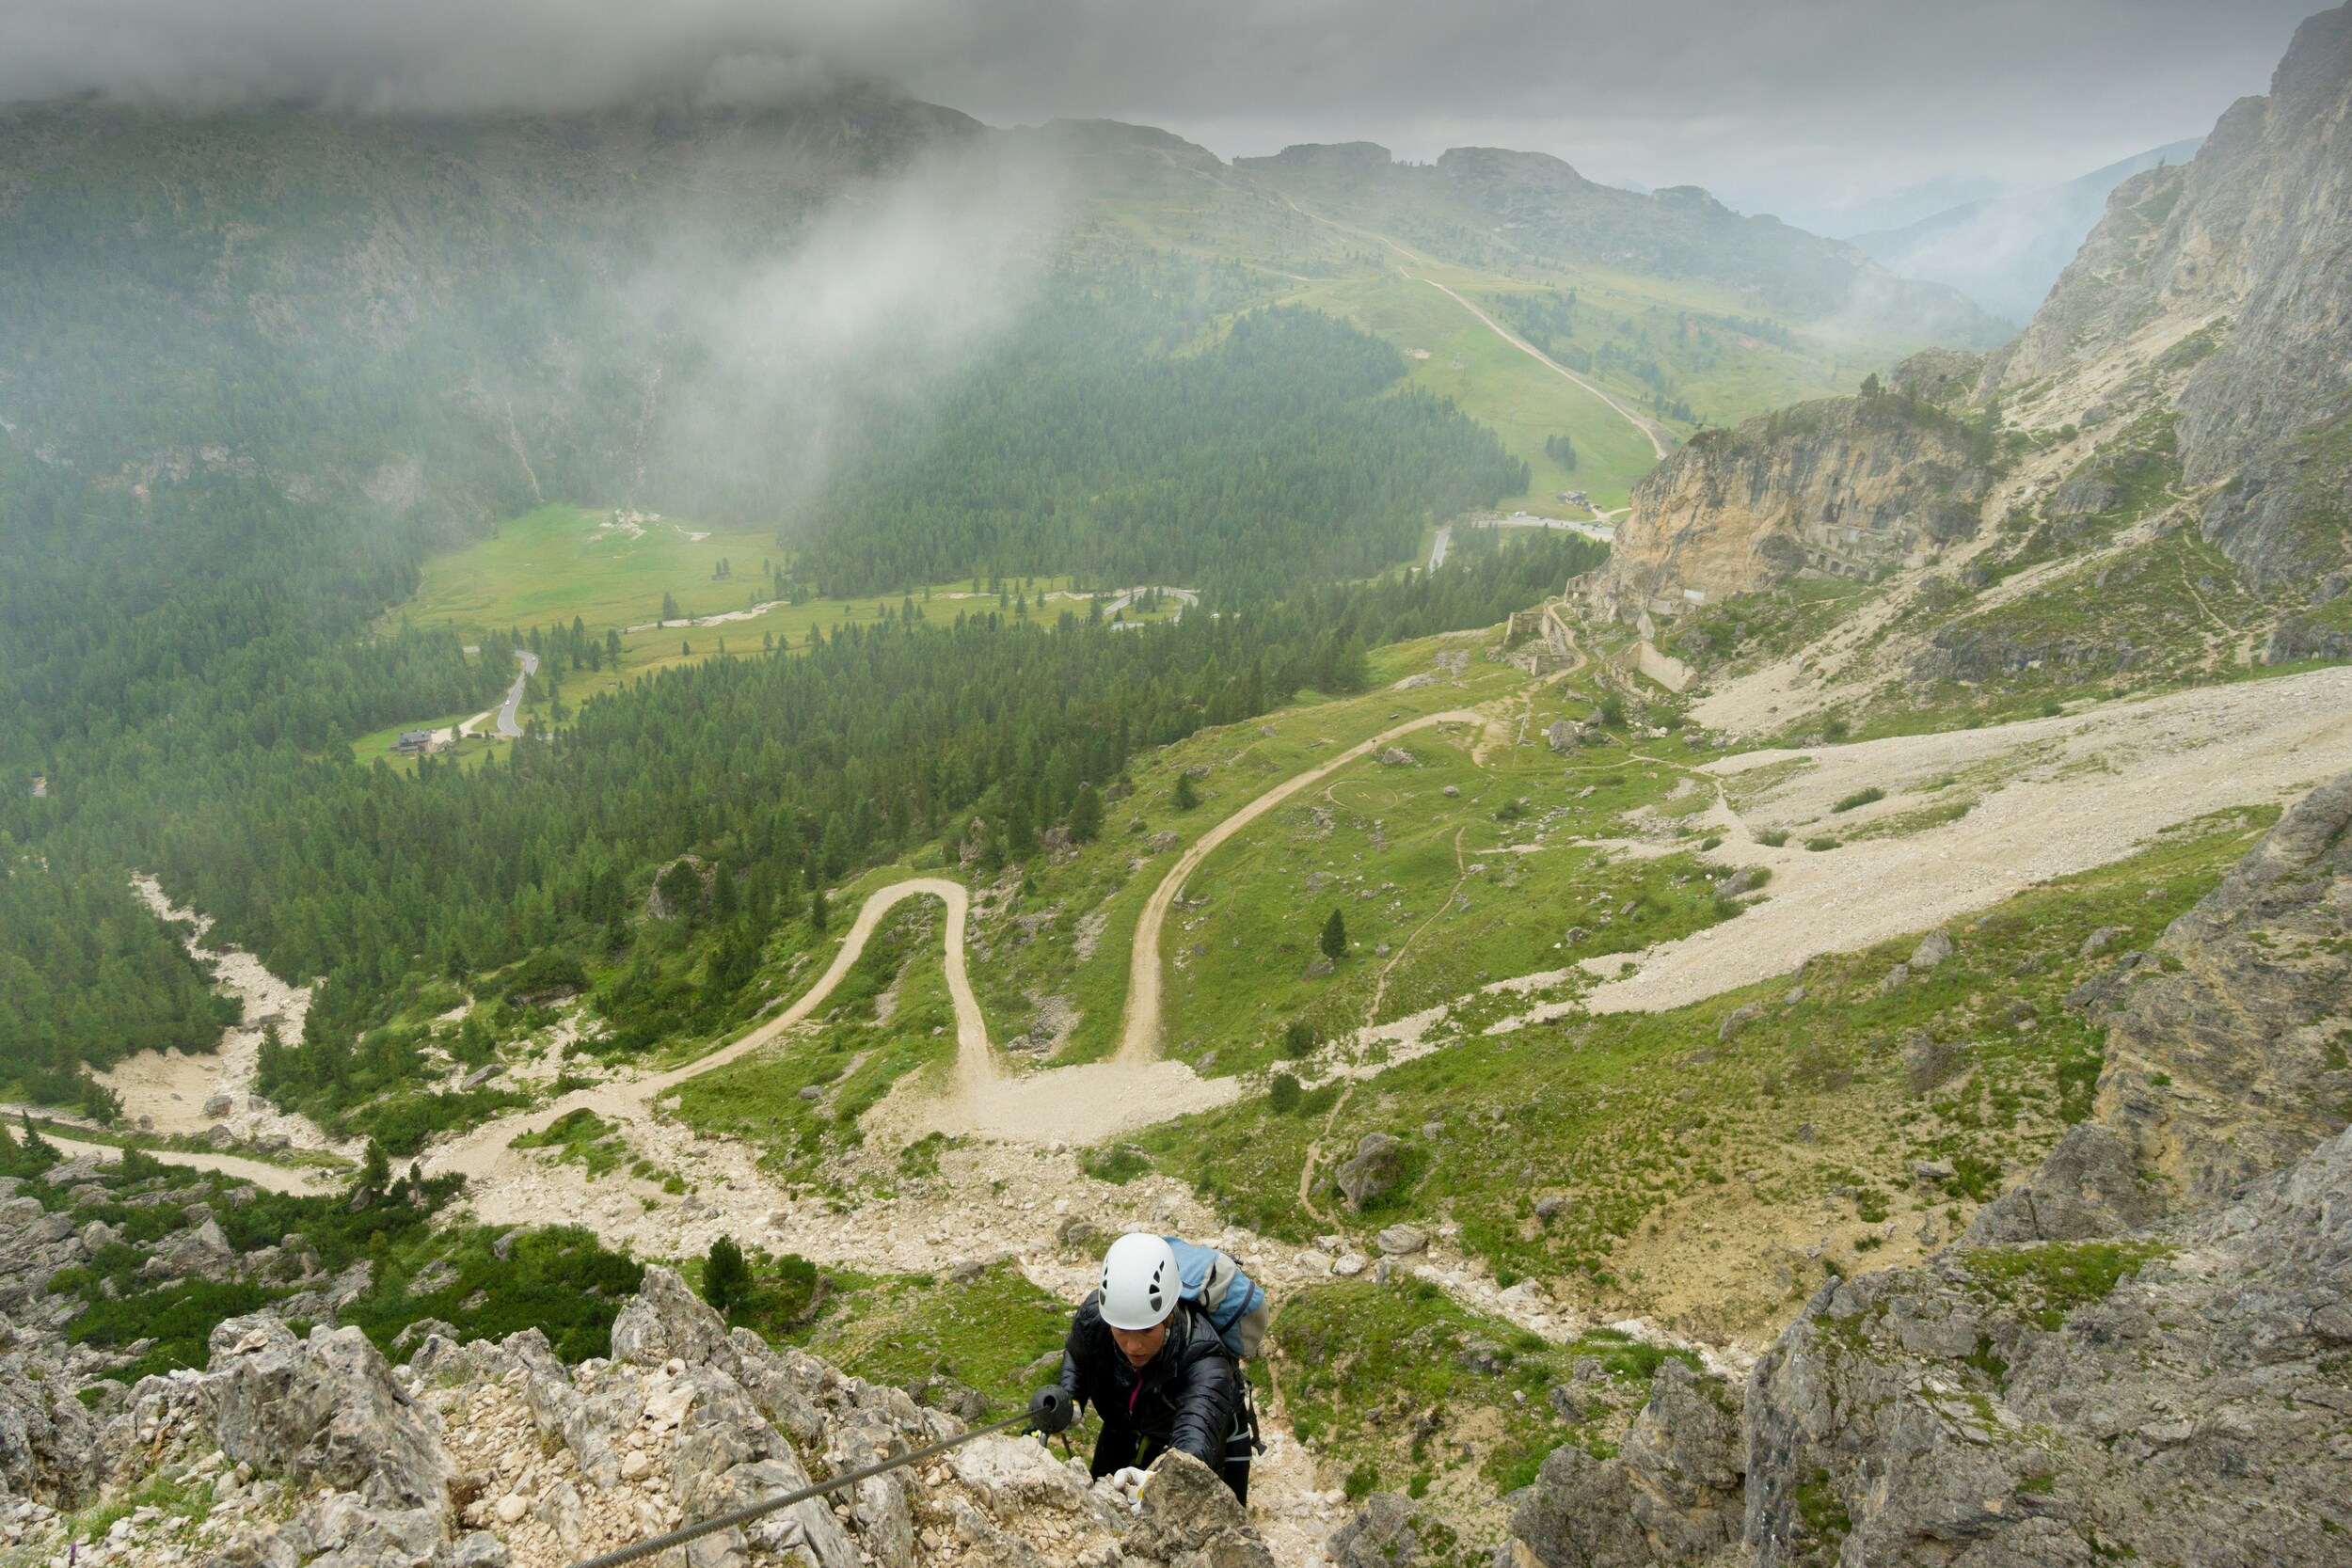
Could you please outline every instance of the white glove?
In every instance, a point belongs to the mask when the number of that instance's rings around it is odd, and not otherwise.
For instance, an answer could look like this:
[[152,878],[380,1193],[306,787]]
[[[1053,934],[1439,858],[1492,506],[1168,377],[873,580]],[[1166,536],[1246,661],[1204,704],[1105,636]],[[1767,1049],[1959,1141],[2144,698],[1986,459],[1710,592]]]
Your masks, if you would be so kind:
[[1115,1471],[1111,1478],[1113,1489],[1133,1505],[1139,1508],[1142,1491],[1150,1480],[1150,1471],[1131,1466]]

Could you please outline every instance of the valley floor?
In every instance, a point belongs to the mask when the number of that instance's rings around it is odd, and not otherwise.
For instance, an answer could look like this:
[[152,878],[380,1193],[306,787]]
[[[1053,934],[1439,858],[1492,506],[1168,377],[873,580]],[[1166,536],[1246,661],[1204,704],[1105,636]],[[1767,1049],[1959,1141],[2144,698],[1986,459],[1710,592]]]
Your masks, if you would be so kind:
[[[1442,724],[1461,733],[1458,769],[1548,760],[1534,704],[1570,671],[1491,682],[1473,705],[1421,714],[1275,782],[1226,814],[1158,877],[1128,940],[1128,1006],[1117,1053],[1078,1066],[1017,1069],[990,1033],[964,962],[971,893],[950,877],[912,878],[872,891],[822,975],[781,1013],[721,1051],[667,1072],[615,1076],[445,1141],[424,1157],[428,1173],[464,1173],[471,1218],[488,1226],[579,1225],[643,1258],[691,1258],[723,1235],[855,1276],[953,1277],[1003,1259],[1050,1297],[1074,1302],[1091,1284],[1100,1237],[1137,1225],[1224,1240],[1280,1298],[1331,1286],[1330,1253],[1233,1225],[1194,1180],[1165,1172],[1104,1172],[1085,1147],[1264,1095],[1264,1073],[1207,1076],[1164,1052],[1161,991],[1165,920],[1219,847],[1408,734]],[[1434,1052],[1561,1021],[1675,1008],[1994,907],[2031,885],[2123,859],[2175,825],[2229,808],[2270,803],[2352,767],[2352,671],[2330,670],[2198,690],[2001,727],[1716,759],[1655,755],[1656,739],[1606,752],[1610,765],[1655,768],[1647,801],[1621,814],[1616,836],[1586,841],[1629,863],[1699,847],[1729,866],[1769,871],[1770,896],[1712,924],[1635,952],[1471,987],[1454,1001],[1332,1040],[1295,1070],[1341,1091],[1328,1128],[1359,1084],[1385,1104],[1384,1075]],[[691,1081],[771,1049],[789,1053],[891,911],[910,899],[941,901],[944,976],[958,1042],[953,1055],[903,1077],[865,1119],[825,1191],[782,1179],[754,1142],[707,1133],[674,1112],[674,1096]],[[1580,1308],[1565,1291],[1520,1285],[1446,1224],[1391,1263],[1503,1331],[1571,1347],[1597,1326],[1606,1291]],[[1322,1474],[1281,1416],[1255,1500],[1286,1563],[1311,1560],[1337,1512],[1328,1448]],[[239,1033],[220,1059],[130,1065],[114,1077],[131,1117],[192,1129],[191,1098],[242,1090],[251,1047]],[[672,1186],[514,1142],[579,1114]],[[1737,1274],[1757,1272],[1764,1253],[1790,1256],[1823,1219],[1793,1210],[1761,1232],[1694,1243]],[[1661,1229],[1702,1225],[1689,1207],[1662,1209],[1629,1243],[1620,1268],[1690,1274],[1695,1254],[1661,1242]],[[1897,1235],[1853,1227],[1884,1262],[1925,1252],[1965,1213],[1955,1207]],[[1708,1333],[1708,1361],[1740,1366],[1777,1320]],[[1618,1325],[1634,1338],[1678,1344],[1663,1322],[1692,1305],[1671,1290],[1653,1294],[1658,1318]],[[1369,1270],[1372,1242],[1334,1223],[1330,1252]],[[1465,1519],[1498,1528],[1491,1497],[1461,1503]],[[1319,1148],[1307,1147],[1297,1194],[1307,1213]]]

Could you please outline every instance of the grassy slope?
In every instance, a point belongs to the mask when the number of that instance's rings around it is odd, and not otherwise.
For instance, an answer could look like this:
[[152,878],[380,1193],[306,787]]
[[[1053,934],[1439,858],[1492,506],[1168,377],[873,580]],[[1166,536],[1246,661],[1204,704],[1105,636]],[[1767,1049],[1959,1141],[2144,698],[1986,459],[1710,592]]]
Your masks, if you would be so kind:
[[[570,505],[549,505],[503,524],[495,536],[427,562],[418,595],[387,617],[388,624],[451,626],[471,640],[488,631],[569,626],[575,617],[599,643],[609,629],[621,632],[622,657],[596,672],[561,668],[561,695],[567,706],[665,668],[762,648],[765,638],[803,646],[813,629],[901,615],[907,600],[813,598],[713,626],[653,626],[667,594],[684,619],[740,611],[770,602],[772,586],[764,565],[788,557],[767,532],[706,531],[694,524],[668,519],[644,525],[641,538],[602,526],[610,514]],[[1088,612],[1068,577],[1009,582],[1005,606],[968,580],[932,585],[912,596],[913,610],[926,621],[947,623],[960,613],[1015,612],[1013,594],[1025,596],[1029,614],[1050,621],[1066,610]],[[354,742],[356,759],[411,766],[391,751],[401,729],[450,726],[473,715],[462,714],[404,721]],[[1121,612],[1127,621],[1166,619],[1182,609],[1171,600],[1151,612],[1132,608]],[[544,688],[534,682],[524,712],[545,721]],[[485,738],[462,744],[458,760],[481,755],[495,743]],[[722,557],[735,568],[732,579],[713,579]]]
[[[1586,489],[1604,507],[1623,506],[1627,488],[1656,461],[1646,441],[1621,415],[1510,345],[1423,279],[1437,278],[1494,315],[1496,299],[1529,290],[1575,290],[1579,303],[1578,343],[1589,352],[1607,341],[1659,363],[1698,420],[1723,425],[1804,399],[1849,389],[1921,343],[1842,341],[1789,323],[1789,348],[1711,325],[1684,332],[1678,315],[1703,324],[1757,315],[1754,302],[1713,286],[1624,274],[1486,244],[1490,219],[1428,191],[1400,204],[1395,192],[1355,203],[1302,190],[1288,196],[1264,175],[1226,167],[1182,145],[1140,153],[1102,147],[1088,169],[1091,197],[1074,242],[1082,248],[1157,247],[1253,269],[1272,293],[1348,317],[1404,351],[1425,350],[1410,379],[1496,428],[1506,448],[1534,469],[1527,510],[1567,515],[1551,499],[1560,489]],[[1651,388],[1620,369],[1590,378],[1645,409]],[[1573,476],[1545,458],[1544,439],[1569,435],[1582,458]]]
[[[942,960],[939,906],[928,899],[902,903],[878,929],[815,1029],[781,1049],[760,1052],[687,1083],[676,1094],[679,1115],[706,1134],[734,1138],[766,1149],[765,1166],[775,1180],[799,1185],[830,1185],[830,1156],[863,1140],[857,1120],[907,1072],[946,1068],[954,1054],[954,1020]],[[840,923],[846,926],[855,908],[845,902]],[[803,1099],[802,1090],[814,1086],[820,1097]]]
[[[1138,1141],[1154,1164],[1187,1177],[1239,1220],[1295,1242],[1335,1228],[1359,1235],[1402,1219],[1458,1227],[1461,1243],[1506,1278],[1531,1274],[1602,1317],[1652,1311],[1694,1329],[1752,1333],[1771,1326],[1832,1270],[1917,1253],[1923,1214],[1940,1241],[2087,1111],[2102,1035],[2059,1006],[2067,991],[2113,959],[2079,956],[2081,940],[2100,925],[2122,926],[2141,944],[2210,888],[2275,813],[2252,812],[2191,827],[2135,858],[2020,895],[1953,933],[1960,952],[1923,978],[1883,993],[1880,982],[1913,942],[1814,959],[1803,972],[1670,1012],[1569,1019],[1498,1036],[1470,1036],[1344,1095],[1312,1092],[1288,1116],[1260,1096],[1151,1132]],[[1405,1178],[1393,1193],[1349,1215],[1329,1184],[1331,1167],[1375,1130],[1406,1141]],[[1968,1071],[1927,1095],[1904,1086],[1901,1045],[1917,1029],[1963,1045]],[[1915,1162],[1953,1161],[1949,1181],[1915,1181]],[[1300,1172],[1317,1150],[1312,1211],[1299,1201]],[[1724,1017],[1753,1003],[1762,1015],[1722,1038]],[[1547,1195],[1565,1201],[1548,1220],[1532,1210]]]

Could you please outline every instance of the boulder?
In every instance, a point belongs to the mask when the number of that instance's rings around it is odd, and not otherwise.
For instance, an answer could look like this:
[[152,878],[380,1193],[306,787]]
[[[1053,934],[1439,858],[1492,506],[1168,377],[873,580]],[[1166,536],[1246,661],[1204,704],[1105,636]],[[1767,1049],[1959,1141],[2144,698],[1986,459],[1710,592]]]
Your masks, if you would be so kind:
[[147,1275],[224,1281],[235,1276],[240,1257],[229,1243],[217,1222],[208,1216],[194,1227],[176,1232],[151,1254],[140,1272]]
[[1352,1212],[1361,1212],[1365,1205],[1393,1189],[1401,1176],[1405,1146],[1391,1134],[1376,1132],[1365,1134],[1359,1141],[1356,1154],[1335,1172],[1335,1181]]
[[1915,972],[1931,970],[1955,952],[1955,943],[1945,930],[1938,928],[1930,931],[1920,940],[1908,961],[1910,969]]
[[1337,1568],[1414,1568],[1423,1558],[1411,1502],[1402,1494],[1376,1491],[1367,1498],[1363,1508],[1330,1536],[1325,1551]]
[[1382,1229],[1375,1239],[1381,1253],[1391,1257],[1407,1256],[1423,1251],[1428,1246],[1428,1238],[1422,1230],[1409,1225],[1399,1224]]
[[1905,1037],[1901,1054],[1906,1086],[1913,1094],[1926,1094],[1956,1074],[1965,1063],[1970,1048],[1965,1042],[1938,1040],[1926,1029],[1915,1029]]
[[708,1365],[723,1357],[729,1361],[727,1324],[712,1307],[696,1296],[675,1270],[655,1264],[644,1269],[638,1292],[615,1318],[610,1334],[612,1358],[643,1366],[660,1366],[674,1358],[685,1361],[689,1366]]
[[80,1508],[94,1498],[103,1473],[99,1433],[89,1412],[64,1381],[44,1375],[38,1382],[26,1376],[13,1356],[0,1364],[0,1477],[9,1494],[60,1508]]
[[1174,1565],[1195,1565],[1199,1568],[1275,1568],[1272,1555],[1248,1519],[1248,1513],[1216,1472],[1184,1451],[1170,1451],[1159,1461],[1142,1495],[1139,1516],[1123,1547],[1128,1555],[1153,1558]]
[[290,1472],[306,1485],[323,1482],[378,1510],[441,1506],[450,1469],[432,1419],[396,1383],[384,1357],[358,1328],[316,1328],[301,1341],[276,1317],[258,1315],[223,1321],[211,1334],[210,1375],[218,1386],[216,1421],[220,1447],[230,1458],[268,1472]]
[[2121,938],[2129,934],[2128,927],[2104,926],[2095,929],[2088,935],[2078,948],[2078,957],[2087,958],[2097,955]]

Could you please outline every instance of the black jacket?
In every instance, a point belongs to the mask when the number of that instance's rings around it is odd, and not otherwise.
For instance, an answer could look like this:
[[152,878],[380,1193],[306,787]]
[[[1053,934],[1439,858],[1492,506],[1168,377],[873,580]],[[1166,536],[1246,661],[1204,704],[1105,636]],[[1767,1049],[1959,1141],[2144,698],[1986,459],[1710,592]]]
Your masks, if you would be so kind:
[[1104,1423],[1104,1438],[1115,1451],[1137,1442],[1146,1458],[1164,1449],[1179,1449],[1216,1469],[1226,1464],[1228,1440],[1234,1429],[1243,1402],[1240,1369],[1214,1328],[1188,1305],[1180,1303],[1169,1323],[1167,1339],[1158,1354],[1139,1370],[1130,1364],[1099,1315],[1100,1291],[1090,1294],[1076,1311],[1066,1343],[1058,1382],[1074,1402],[1092,1404]]

